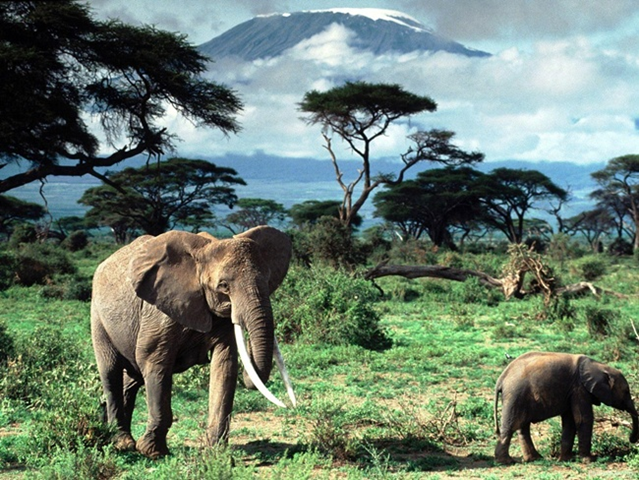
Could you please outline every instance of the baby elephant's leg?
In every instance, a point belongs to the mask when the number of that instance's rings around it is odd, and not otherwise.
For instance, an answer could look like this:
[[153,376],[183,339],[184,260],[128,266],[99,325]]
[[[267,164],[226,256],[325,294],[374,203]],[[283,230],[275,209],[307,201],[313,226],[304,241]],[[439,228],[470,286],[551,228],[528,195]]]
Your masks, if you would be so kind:
[[521,426],[519,433],[519,438],[523,454],[523,458],[525,462],[533,461],[541,458],[541,455],[537,451],[532,441],[530,430],[531,423],[526,423]]

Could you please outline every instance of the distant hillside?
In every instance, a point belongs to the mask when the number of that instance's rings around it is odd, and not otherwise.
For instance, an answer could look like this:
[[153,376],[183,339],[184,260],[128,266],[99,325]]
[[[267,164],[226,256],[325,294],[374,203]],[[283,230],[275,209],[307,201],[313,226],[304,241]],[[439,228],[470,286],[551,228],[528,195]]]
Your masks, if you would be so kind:
[[308,11],[260,16],[240,24],[217,37],[199,46],[200,51],[214,59],[226,57],[236,57],[248,61],[279,56],[304,41],[327,30],[332,25],[337,24],[343,26],[354,34],[348,45],[360,50],[370,51],[376,55],[386,54],[390,52],[405,53],[416,51],[443,51],[468,56],[489,56],[488,53],[468,48],[461,44],[437,35],[416,20],[400,12],[363,8]]
[[[238,187],[237,192],[240,197],[254,197],[274,199],[287,207],[311,199],[342,199],[342,192],[336,182],[333,167],[330,161],[307,158],[284,158],[263,154],[248,156],[230,154],[222,157],[207,159],[218,165],[234,168],[247,183],[246,187]],[[568,207],[568,216],[590,207],[592,203],[587,195],[596,187],[589,174],[604,167],[605,163],[586,165],[579,165],[567,162],[545,162],[502,161],[481,163],[476,168],[485,172],[501,167],[539,170],[560,186],[571,191],[573,198]],[[86,176],[81,178],[65,177],[51,177],[43,187],[50,210],[55,217],[83,214],[86,208],[76,203],[85,189],[101,184],[96,178]],[[39,193],[40,183],[34,183],[6,193],[29,201],[43,204]],[[399,172],[400,163],[387,159],[375,159],[372,164],[374,173]],[[353,161],[341,163],[345,171],[345,179],[352,179],[360,163]],[[139,167],[146,163],[146,157],[140,157],[119,167]],[[408,177],[413,177],[427,166],[412,168]],[[2,175],[9,175],[16,167],[8,166],[1,170]],[[365,215],[372,216],[372,205],[366,205]]]

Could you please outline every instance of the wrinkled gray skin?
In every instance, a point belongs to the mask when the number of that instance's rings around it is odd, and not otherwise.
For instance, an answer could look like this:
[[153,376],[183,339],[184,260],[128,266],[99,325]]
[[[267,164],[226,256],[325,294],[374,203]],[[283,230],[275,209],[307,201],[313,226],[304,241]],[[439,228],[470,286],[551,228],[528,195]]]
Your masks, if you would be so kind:
[[[291,243],[287,235],[270,227],[257,227],[230,239],[218,240],[210,235],[173,231],[155,237],[143,236],[116,252],[99,266],[94,275],[91,311],[92,341],[107,402],[107,419],[117,425],[116,447],[123,450],[136,450],[152,458],[168,454],[166,435],[172,422],[171,399],[172,375],[197,364],[210,364],[210,381],[207,438],[210,445],[227,439],[238,371],[237,351],[231,318],[248,332],[252,361],[259,376],[266,384],[272,367],[274,336],[273,316],[269,296],[281,283],[287,271],[291,254]],[[146,398],[149,412],[146,432],[136,443],[131,435],[131,420],[136,394],[143,383],[146,387]]]
[[[592,461],[591,444],[594,418],[592,405],[604,404],[631,414],[633,426],[630,441],[635,443],[639,436],[637,411],[632,399],[628,383],[620,371],[612,367],[595,361],[583,355],[545,352],[529,352],[517,358],[503,371],[496,384],[494,411],[496,433],[500,436],[495,451],[495,461],[506,464],[514,462],[509,453],[510,442],[513,433],[518,430],[524,461],[530,461],[541,458],[533,444],[530,433],[530,425],[556,416],[562,416],[562,433],[560,453],[560,460],[565,461],[571,459],[575,435],[578,437],[579,455],[584,462]],[[498,399],[500,392],[503,398],[501,430],[498,421]]]

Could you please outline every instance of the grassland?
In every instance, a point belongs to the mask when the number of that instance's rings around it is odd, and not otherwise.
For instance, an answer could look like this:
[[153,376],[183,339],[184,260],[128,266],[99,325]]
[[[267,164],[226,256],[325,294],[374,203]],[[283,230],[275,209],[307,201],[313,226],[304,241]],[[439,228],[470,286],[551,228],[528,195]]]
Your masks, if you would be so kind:
[[[228,448],[208,449],[200,446],[206,418],[208,373],[205,367],[194,368],[175,377],[173,407],[175,420],[167,438],[172,455],[157,461],[113,451],[105,441],[110,431],[101,423],[100,386],[91,350],[88,302],[44,298],[41,287],[14,287],[0,293],[1,324],[6,328],[0,339],[0,352],[10,338],[14,349],[0,368],[0,478],[82,478],[155,479],[250,478],[277,479],[334,478],[357,479],[396,478],[404,479],[495,478],[576,479],[635,478],[639,477],[639,448],[628,443],[630,417],[605,406],[595,408],[596,418],[593,449],[598,461],[587,465],[576,461],[560,463],[555,459],[560,435],[559,418],[533,426],[533,438],[544,460],[504,467],[494,463],[493,387],[509,359],[532,349],[584,353],[622,369],[635,395],[639,395],[639,342],[631,326],[639,311],[639,269],[634,258],[616,259],[602,256],[606,271],[593,281],[599,286],[628,295],[624,298],[583,296],[549,309],[539,297],[508,301],[474,282],[458,283],[436,280],[377,279],[385,294],[372,304],[393,344],[389,349],[377,351],[354,345],[299,342],[281,344],[300,403],[296,409],[276,409],[254,391],[238,388]],[[565,283],[581,280],[583,259],[561,261],[556,267]],[[134,437],[144,431],[146,412],[142,390],[134,418]],[[464,258],[481,265],[499,265],[503,258]],[[88,274],[99,259],[81,257],[82,270]],[[273,377],[272,390],[283,399],[285,395],[282,382]],[[519,444],[514,440],[511,454],[520,461]],[[284,284],[280,301],[294,288]],[[303,278],[293,272],[291,282]]]

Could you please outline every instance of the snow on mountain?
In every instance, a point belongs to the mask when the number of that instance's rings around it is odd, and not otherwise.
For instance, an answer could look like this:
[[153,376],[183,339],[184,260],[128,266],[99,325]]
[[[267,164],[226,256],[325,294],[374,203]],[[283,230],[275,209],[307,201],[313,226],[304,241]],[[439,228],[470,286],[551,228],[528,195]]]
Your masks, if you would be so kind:
[[461,44],[437,35],[413,18],[398,11],[368,8],[337,8],[328,10],[317,10],[259,16],[240,24],[199,47],[200,51],[214,59],[229,57],[236,57],[248,61],[259,59],[278,57],[297,45],[329,30],[332,26],[340,25],[353,34],[348,36],[349,46],[355,49],[369,51],[377,55],[392,53],[408,53],[416,51],[444,51],[457,54],[476,57],[489,56],[488,53],[468,48]]

